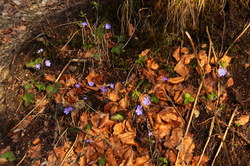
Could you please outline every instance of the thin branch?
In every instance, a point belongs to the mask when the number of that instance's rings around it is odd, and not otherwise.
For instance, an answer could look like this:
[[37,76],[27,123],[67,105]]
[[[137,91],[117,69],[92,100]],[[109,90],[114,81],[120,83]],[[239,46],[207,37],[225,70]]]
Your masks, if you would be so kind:
[[216,154],[212,162],[211,166],[213,166],[218,155],[219,154],[224,142],[227,135],[229,129],[233,120],[235,115],[238,108],[236,106],[236,108],[233,112],[231,116],[230,120],[228,124],[225,132],[221,140],[221,142],[218,149]]

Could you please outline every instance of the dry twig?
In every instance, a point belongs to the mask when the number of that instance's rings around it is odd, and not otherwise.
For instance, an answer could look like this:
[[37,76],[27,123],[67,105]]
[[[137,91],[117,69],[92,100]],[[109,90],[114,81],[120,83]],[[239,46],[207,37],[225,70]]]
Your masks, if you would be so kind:
[[221,142],[214,158],[212,162],[211,166],[213,166],[216,159],[218,155],[219,154],[224,142],[227,135],[229,129],[233,120],[235,115],[238,108],[236,106],[236,108],[233,112],[231,116],[230,120],[228,124],[225,132],[221,140]]

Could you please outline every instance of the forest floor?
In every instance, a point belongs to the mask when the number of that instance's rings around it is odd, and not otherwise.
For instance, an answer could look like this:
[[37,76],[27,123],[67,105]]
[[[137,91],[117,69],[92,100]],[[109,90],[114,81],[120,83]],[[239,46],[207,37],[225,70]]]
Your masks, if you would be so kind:
[[[249,165],[250,151],[250,136],[249,123],[250,97],[249,93],[250,81],[250,55],[249,41],[242,41],[244,35],[249,34],[249,24],[241,29],[237,34],[238,39],[230,41],[226,50],[221,54],[212,48],[212,39],[206,43],[199,43],[200,48],[196,48],[197,43],[189,36],[182,47],[178,45],[169,47],[171,53],[167,56],[160,54],[155,47],[140,48],[133,44],[138,42],[136,38],[136,25],[128,25],[129,32],[125,35],[117,35],[116,25],[104,20],[93,22],[79,10],[84,8],[86,13],[91,9],[93,4],[86,2],[59,3],[54,1],[44,1],[44,4],[29,4],[27,0],[22,5],[18,7],[10,3],[0,2],[0,9],[2,13],[0,27],[0,70],[1,74],[0,79],[0,165],[61,165],[65,166],[70,165],[164,165]],[[229,29],[227,33],[234,32]]]

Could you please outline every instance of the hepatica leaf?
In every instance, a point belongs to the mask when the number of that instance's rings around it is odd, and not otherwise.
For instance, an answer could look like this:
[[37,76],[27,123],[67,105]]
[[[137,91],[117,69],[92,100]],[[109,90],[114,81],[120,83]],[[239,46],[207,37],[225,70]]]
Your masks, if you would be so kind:
[[28,90],[32,88],[33,87],[29,84],[25,84],[24,86],[25,90]]
[[122,112],[120,112],[116,114],[112,116],[111,115],[111,120],[120,120],[121,121],[125,119],[124,113]]
[[35,68],[37,64],[41,64],[42,63],[42,59],[40,58],[39,58],[35,59],[35,60],[28,63],[26,63],[26,67],[31,68]]
[[28,105],[35,102],[34,99],[34,95],[30,93],[26,93],[23,95],[23,99],[25,103],[24,102],[25,106],[29,106]]
[[12,151],[8,151],[0,155],[0,158],[5,159],[7,159],[9,161],[15,161],[16,159],[16,158]]
[[152,94],[151,97],[151,102],[158,103],[159,101],[159,99],[154,95],[156,94]]
[[35,86],[37,87],[39,91],[44,90],[46,89],[45,85],[42,83],[37,83]]

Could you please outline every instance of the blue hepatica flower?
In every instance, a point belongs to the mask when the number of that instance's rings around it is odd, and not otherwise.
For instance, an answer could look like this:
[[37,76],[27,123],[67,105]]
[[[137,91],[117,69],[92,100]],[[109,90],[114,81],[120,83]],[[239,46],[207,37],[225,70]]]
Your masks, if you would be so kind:
[[108,89],[104,86],[103,85],[101,89],[99,89],[103,92],[106,92]]
[[94,84],[93,80],[92,82],[91,80],[88,84],[89,86],[93,86]]
[[109,86],[113,89],[114,89],[115,85],[112,83],[111,82]]
[[153,134],[154,133],[150,132],[149,131],[148,136],[152,136]]
[[111,25],[109,24],[105,24],[105,29],[107,30],[111,28]]
[[51,65],[51,64],[50,60],[45,60],[45,66],[50,67]]
[[64,113],[67,115],[72,111],[75,109],[71,106],[69,107],[64,108]]
[[77,88],[80,88],[80,84],[75,84],[76,89]]
[[37,52],[38,54],[44,51],[42,47],[41,49],[37,50]]
[[36,64],[35,67],[37,69],[41,69],[41,64],[39,63],[40,64]]
[[93,143],[93,140],[91,139],[84,141],[87,143]]
[[87,100],[87,96],[85,96],[87,95],[83,96],[83,100]]
[[85,27],[87,26],[87,22],[82,22],[82,26]]
[[223,68],[222,67],[221,65],[218,70],[218,73],[219,77],[225,76],[227,74],[227,70]]
[[148,97],[144,97],[143,101],[142,102],[143,105],[150,105],[151,103],[150,98]]
[[143,110],[142,105],[138,105],[135,112],[136,112],[136,116],[137,114],[138,116],[143,114]]
[[164,76],[162,79],[162,81],[167,81],[168,79],[168,78]]

